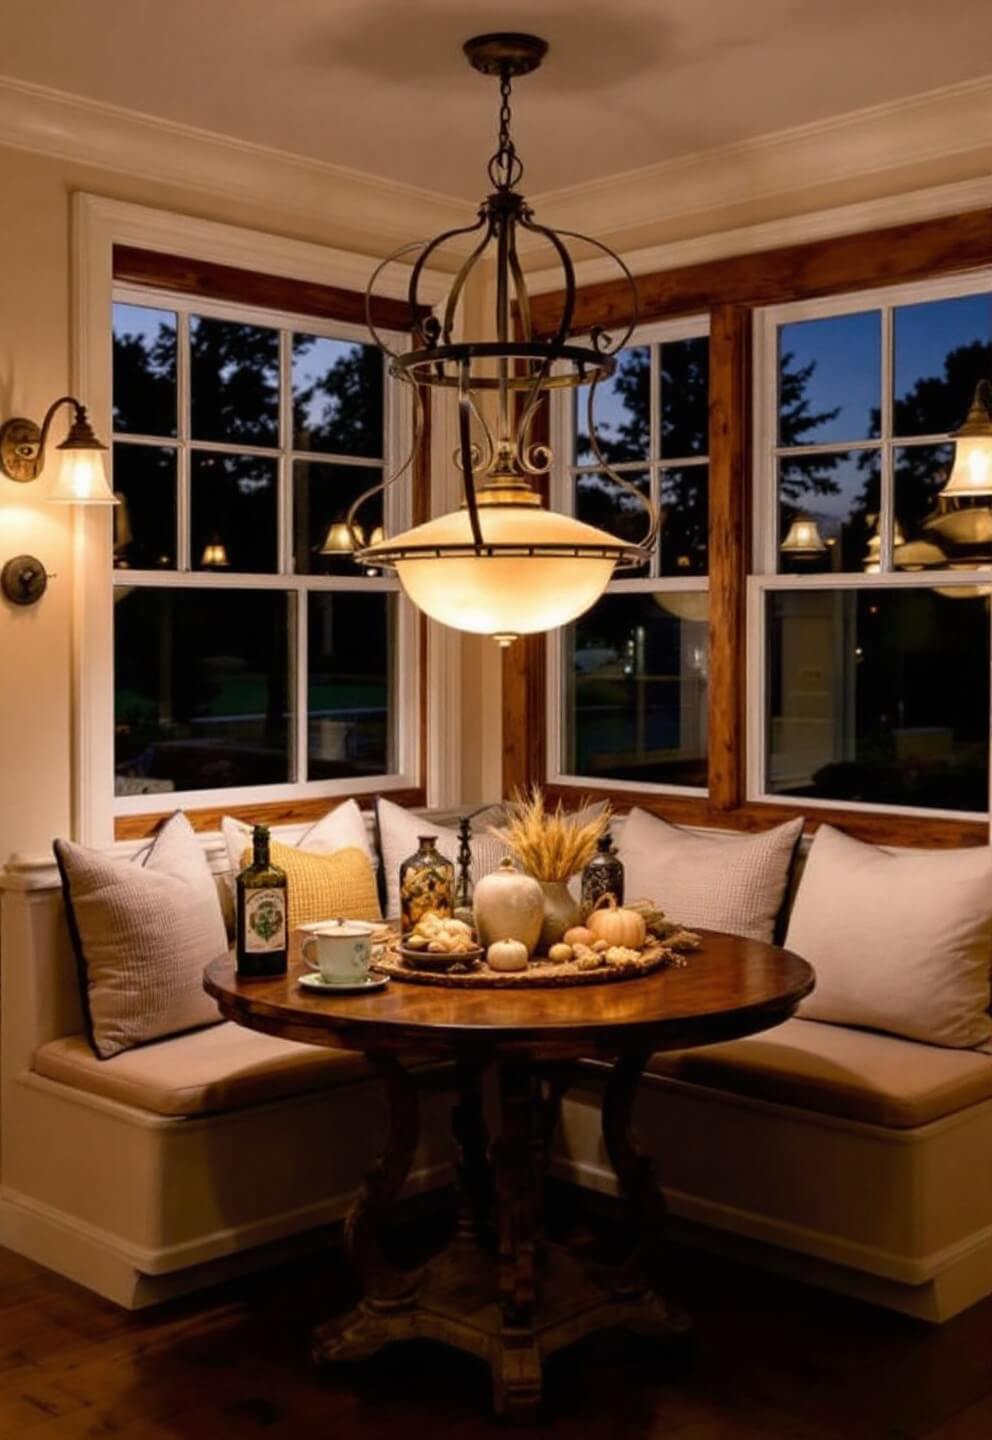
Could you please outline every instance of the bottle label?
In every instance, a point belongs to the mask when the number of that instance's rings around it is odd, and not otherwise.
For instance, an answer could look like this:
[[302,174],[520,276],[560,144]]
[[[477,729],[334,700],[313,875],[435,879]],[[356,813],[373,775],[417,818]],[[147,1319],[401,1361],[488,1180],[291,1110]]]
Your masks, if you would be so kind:
[[244,902],[245,931],[244,940],[244,950],[248,953],[280,951],[286,949],[286,904],[284,892],[279,889],[267,888],[246,892]]

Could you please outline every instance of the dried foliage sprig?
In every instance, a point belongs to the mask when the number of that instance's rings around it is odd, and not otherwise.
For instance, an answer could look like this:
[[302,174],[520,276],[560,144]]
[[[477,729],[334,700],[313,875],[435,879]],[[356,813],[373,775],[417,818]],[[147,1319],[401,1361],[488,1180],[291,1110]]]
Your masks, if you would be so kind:
[[549,809],[539,787],[535,787],[528,793],[515,792],[506,807],[507,819],[503,826],[491,828],[491,833],[504,843],[526,873],[541,881],[565,881],[580,871],[595,854],[598,841],[609,827],[612,811],[608,804],[591,817],[587,812],[591,801],[583,800],[578,811],[568,813],[560,800],[554,809]]

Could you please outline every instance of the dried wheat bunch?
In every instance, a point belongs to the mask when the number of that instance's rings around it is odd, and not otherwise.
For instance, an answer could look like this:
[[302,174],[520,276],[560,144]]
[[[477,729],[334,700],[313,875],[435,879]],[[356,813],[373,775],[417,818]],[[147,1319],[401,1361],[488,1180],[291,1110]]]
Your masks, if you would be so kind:
[[492,827],[491,832],[505,844],[525,872],[542,881],[566,881],[581,870],[595,854],[598,840],[608,828],[612,813],[608,804],[592,818],[581,818],[589,801],[582,801],[578,812],[566,812],[560,800],[553,810],[548,810],[540,787],[534,787],[527,795],[515,790],[507,806],[507,821],[502,827]]

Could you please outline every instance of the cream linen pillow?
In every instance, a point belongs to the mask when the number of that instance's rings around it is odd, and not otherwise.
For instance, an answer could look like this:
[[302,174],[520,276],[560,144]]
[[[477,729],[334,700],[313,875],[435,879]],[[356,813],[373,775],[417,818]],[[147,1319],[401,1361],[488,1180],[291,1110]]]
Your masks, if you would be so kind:
[[[428,819],[421,818],[381,796],[376,796],[375,809],[383,871],[383,894],[384,914],[388,920],[400,915],[399,866],[419,848],[419,837],[426,834],[435,835],[439,852],[457,865],[458,835],[456,830],[436,825]],[[472,836],[472,882],[497,869],[500,861],[508,853],[503,843],[485,833]],[[486,825],[486,815],[481,815],[472,824]]]
[[61,839],[53,845],[62,880],[67,917],[79,969],[83,1005],[90,1041],[99,1057],[105,1059],[140,1044],[220,1021],[217,1005],[203,990],[203,968],[229,948],[216,886],[201,846],[184,814],[176,812],[162,827],[151,846],[133,861],[124,861]]
[[[348,800],[336,806],[310,827],[296,843],[295,847],[306,853],[326,855],[345,848],[359,848],[375,869],[377,861],[361,809],[354,800]],[[243,852],[252,844],[252,826],[230,816],[223,816],[221,820],[221,832],[227,850],[232,877],[242,868]]]
[[684,924],[723,931],[770,943],[787,888],[791,866],[804,824],[802,817],[753,836],[718,832],[703,834],[678,827],[635,807],[627,817],[620,832],[617,850],[625,869],[625,897],[653,899],[671,918]]
[[802,1018],[864,1027],[951,1048],[988,1047],[992,1032],[989,1010],[992,955],[992,849],[891,851],[855,840],[825,824],[816,832],[793,907],[785,945],[815,966],[817,987],[798,1009]]

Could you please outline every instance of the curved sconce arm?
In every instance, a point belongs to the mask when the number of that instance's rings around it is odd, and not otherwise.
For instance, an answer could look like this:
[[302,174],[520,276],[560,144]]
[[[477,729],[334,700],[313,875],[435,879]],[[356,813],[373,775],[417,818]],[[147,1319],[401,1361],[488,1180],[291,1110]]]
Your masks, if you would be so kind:
[[73,406],[74,416],[65,440],[60,444],[59,449],[102,450],[107,449],[94,433],[88,418],[86,407],[73,395],[67,394],[58,398],[48,407],[41,425],[25,417],[15,417],[5,422],[0,429],[0,469],[8,478],[20,482],[32,481],[39,477],[44,467],[46,449],[53,419],[62,406]]
[[[394,472],[378,484],[361,493],[348,510],[345,522],[352,551],[357,554],[366,548],[364,538],[356,523],[357,514],[366,502],[378,494],[383,495],[407,473],[420,451],[425,428],[425,414],[423,394],[420,386],[411,381],[400,372],[399,378],[411,385],[414,404],[414,420],[410,448],[403,461]],[[376,564],[373,557],[368,563]]]

